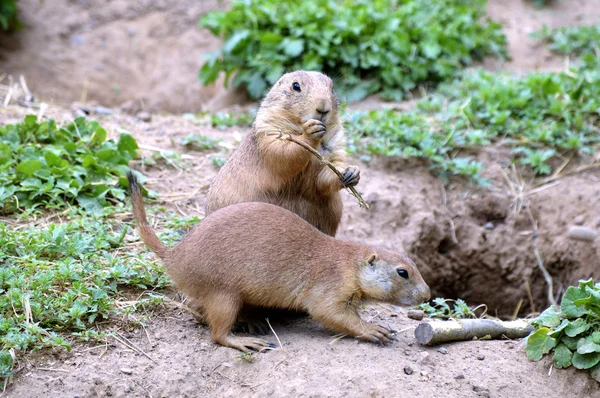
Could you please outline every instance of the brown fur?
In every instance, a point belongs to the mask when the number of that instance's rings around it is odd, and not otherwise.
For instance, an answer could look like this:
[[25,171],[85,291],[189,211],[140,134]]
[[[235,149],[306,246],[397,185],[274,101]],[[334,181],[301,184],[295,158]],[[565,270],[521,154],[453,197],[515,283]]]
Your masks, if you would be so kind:
[[[356,185],[360,177],[358,167],[345,167],[344,133],[339,116],[338,101],[330,78],[318,72],[297,71],[283,75],[266,96],[260,107],[250,132],[221,169],[213,182],[207,197],[206,216],[221,208],[235,203],[255,201],[271,203],[285,208],[295,213],[326,234],[335,236],[342,214],[342,202],[339,191],[346,186]],[[343,182],[326,166],[321,163],[308,151],[295,143],[281,140],[271,134],[281,132],[292,133],[296,138],[316,149],[342,172],[345,178]],[[295,81],[300,85],[301,92],[294,91],[292,87]]]
[[[140,227],[140,234],[145,243],[162,258],[169,274],[178,289],[190,299],[190,308],[204,316],[211,329],[211,337],[216,343],[245,351],[264,348],[268,344],[261,339],[231,336],[231,329],[243,306],[274,308],[304,311],[333,330],[370,341],[384,343],[392,338],[390,331],[384,327],[362,321],[357,312],[359,302],[371,299],[399,305],[414,305],[430,299],[429,288],[422,278],[414,263],[406,256],[390,250],[361,243],[336,239],[320,232],[294,213],[274,205],[258,202],[240,203],[218,210],[198,224],[175,246],[166,249],[146,222],[140,188],[131,173],[129,177],[135,217]],[[406,270],[408,279],[399,275],[399,269]]]

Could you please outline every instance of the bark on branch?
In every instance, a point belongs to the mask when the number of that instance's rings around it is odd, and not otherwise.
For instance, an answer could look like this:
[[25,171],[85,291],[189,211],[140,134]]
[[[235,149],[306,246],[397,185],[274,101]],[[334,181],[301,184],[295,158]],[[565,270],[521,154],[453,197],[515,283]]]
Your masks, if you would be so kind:
[[429,345],[433,345],[446,342],[471,340],[475,338],[481,339],[483,338],[496,339],[504,337],[512,339],[526,337],[533,329],[531,325],[527,320],[507,321],[503,321],[487,319],[464,319],[460,320],[422,322],[415,330],[415,337],[420,344]]

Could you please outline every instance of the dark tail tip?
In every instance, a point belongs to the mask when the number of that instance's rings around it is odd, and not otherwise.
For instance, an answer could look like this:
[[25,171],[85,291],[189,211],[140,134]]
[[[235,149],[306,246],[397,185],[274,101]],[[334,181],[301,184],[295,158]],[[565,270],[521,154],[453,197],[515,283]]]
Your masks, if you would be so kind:
[[126,175],[129,182],[129,192],[131,196],[138,194],[141,190],[139,183],[137,179],[137,178],[132,171],[133,170],[128,170]]

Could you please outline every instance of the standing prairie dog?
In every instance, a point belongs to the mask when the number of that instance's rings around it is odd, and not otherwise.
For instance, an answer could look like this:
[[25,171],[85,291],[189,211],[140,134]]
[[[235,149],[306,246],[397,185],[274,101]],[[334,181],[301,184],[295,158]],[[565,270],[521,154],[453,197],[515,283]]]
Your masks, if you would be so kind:
[[[339,191],[345,187],[353,186],[358,183],[360,176],[358,166],[345,167],[345,142],[343,128],[339,117],[338,100],[330,78],[319,72],[296,71],[283,75],[275,84],[261,103],[251,129],[239,147],[235,150],[219,172],[212,184],[207,197],[205,212],[206,216],[221,208],[235,203],[256,201],[271,203],[285,208],[295,213],[326,234],[335,236],[342,214],[342,202]],[[307,150],[294,142],[277,139],[278,132],[288,133],[319,151],[324,158],[334,164],[344,176],[343,181],[332,171]]]
[[223,208],[213,213],[196,226],[175,246],[168,248],[158,238],[147,221],[140,187],[135,177],[129,172],[130,193],[132,197],[133,211],[142,239],[163,261],[177,288],[190,299],[189,305],[192,310],[205,318],[211,330],[211,338],[215,343],[245,351],[260,350],[268,345],[266,341],[252,337],[237,337],[231,334],[231,330],[243,306],[248,306],[303,311],[333,330],[373,342],[386,343],[393,338],[391,331],[379,325],[362,321],[357,312],[358,305],[365,300],[375,300],[400,305],[414,305],[430,299],[430,290],[415,265],[407,256],[390,250],[361,243],[336,239],[319,231],[294,213],[275,205],[259,202],[240,203]]

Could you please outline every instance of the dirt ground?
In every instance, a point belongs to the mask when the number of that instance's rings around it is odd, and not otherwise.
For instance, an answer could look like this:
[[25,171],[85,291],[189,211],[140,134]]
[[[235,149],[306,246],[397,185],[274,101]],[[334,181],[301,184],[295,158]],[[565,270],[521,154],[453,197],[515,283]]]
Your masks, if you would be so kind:
[[[119,331],[137,350],[115,341],[99,346],[76,345],[70,354],[62,350],[44,351],[19,361],[20,371],[4,397],[196,397],[200,396],[403,397],[542,397],[553,396],[600,397],[599,385],[583,372],[552,369],[549,359],[534,364],[526,358],[521,341],[492,341],[445,344],[446,351],[417,345],[412,334],[416,322],[408,319],[404,310],[381,305],[369,306],[362,317],[399,329],[399,341],[383,348],[349,339],[335,340],[331,332],[307,319],[272,322],[283,348],[258,356],[252,364],[232,350],[212,345],[206,328],[197,326],[188,314],[168,304],[151,318],[144,329]],[[543,181],[503,168],[509,158],[501,146],[473,154],[485,163],[494,187],[481,190],[458,180],[445,187],[419,161],[376,158],[367,163],[352,159],[362,169],[359,190],[371,205],[370,211],[361,210],[351,196],[344,193],[345,213],[339,236],[402,248],[413,256],[435,296],[460,297],[472,305],[486,303],[491,314],[525,316],[548,306],[546,285],[537,266],[536,249],[555,282],[555,296],[580,278],[599,277],[600,239],[588,244],[567,239],[569,226],[579,224],[600,230],[600,169],[574,173],[590,159],[570,162],[560,179]],[[87,99],[113,108],[111,115],[93,114],[112,133],[125,128],[144,146],[145,157],[155,153],[157,148],[185,153],[184,167],[132,165],[150,176],[147,185],[160,193],[166,206],[185,215],[202,215],[206,190],[217,171],[209,159],[215,152],[186,152],[178,140],[192,132],[220,138],[233,147],[244,129],[216,130],[198,122],[162,112],[196,112],[217,96],[213,106],[231,105],[232,95],[218,87],[205,89],[194,81],[201,56],[219,44],[195,26],[198,16],[210,8],[225,7],[221,2],[163,1],[125,2],[65,1],[43,2],[24,0],[22,7],[26,29],[10,42],[0,37],[0,48],[8,43],[10,50],[0,52],[0,73],[25,74],[31,90],[44,100],[56,100],[46,113],[58,121],[71,121],[80,105],[70,103],[81,99],[84,81],[88,80]],[[600,1],[562,1],[545,10],[536,10],[521,0],[490,1],[489,14],[504,24],[513,61],[503,64],[488,60],[484,66],[524,72],[536,69],[560,69],[563,61],[526,36],[544,23],[555,26],[598,22]],[[0,124],[19,122],[28,110],[19,107],[0,108]],[[145,122],[133,115],[141,109],[152,111],[151,121]],[[373,107],[378,103],[368,102],[354,106]]]

